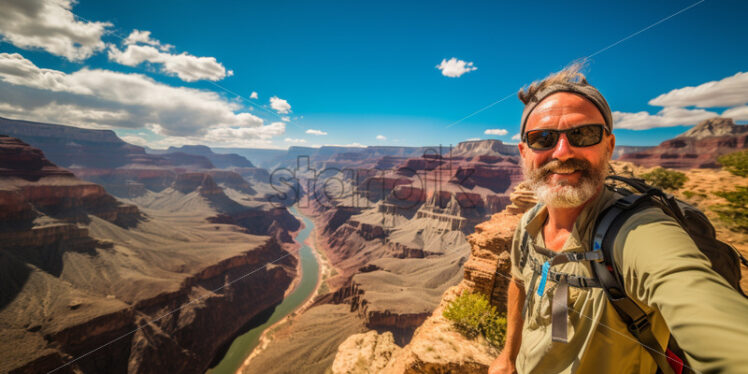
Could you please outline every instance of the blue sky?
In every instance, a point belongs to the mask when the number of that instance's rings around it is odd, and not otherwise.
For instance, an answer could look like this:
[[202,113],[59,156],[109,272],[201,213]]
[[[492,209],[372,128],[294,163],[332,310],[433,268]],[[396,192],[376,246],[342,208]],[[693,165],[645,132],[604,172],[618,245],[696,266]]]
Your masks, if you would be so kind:
[[[155,147],[195,143],[224,146],[283,148],[293,145],[351,144],[374,145],[447,145],[474,138],[496,138],[510,143],[517,132],[521,106],[515,95],[519,88],[578,59],[610,47],[589,59],[587,78],[601,90],[616,113],[618,145],[654,145],[678,134],[702,119],[728,111],[740,123],[748,121],[748,73],[748,36],[744,23],[748,2],[734,0],[706,0],[626,40],[621,40],[697,2],[693,1],[566,2],[508,3],[481,1],[448,2],[356,1],[318,2],[255,2],[119,1],[13,0],[0,13],[0,92],[0,115],[95,128],[112,128],[126,140]],[[456,77],[446,77],[436,65],[453,58],[475,68]],[[64,33],[43,24],[54,14],[71,31]],[[462,121],[454,123],[508,95],[512,97]],[[150,58],[139,57],[129,47],[149,48]],[[33,32],[17,25],[24,22],[39,28]],[[271,96],[280,99],[274,109],[270,102]]]

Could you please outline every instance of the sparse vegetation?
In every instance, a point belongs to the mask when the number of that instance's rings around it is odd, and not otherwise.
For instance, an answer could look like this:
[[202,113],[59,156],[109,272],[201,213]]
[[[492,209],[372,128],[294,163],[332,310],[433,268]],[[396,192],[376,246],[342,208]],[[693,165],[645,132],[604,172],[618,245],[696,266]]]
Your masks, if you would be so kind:
[[718,162],[723,165],[724,169],[725,169],[734,175],[744,177],[748,176],[748,150],[741,151],[735,152],[718,157]]
[[704,193],[700,192],[696,192],[688,190],[684,190],[686,191],[682,191],[683,195],[688,199],[692,199],[695,197],[705,198],[708,196]]
[[688,179],[684,173],[659,167],[650,172],[641,175],[642,178],[650,184],[662,189],[671,189],[675,190],[681,188]]
[[735,191],[719,191],[714,193],[714,195],[721,197],[729,202],[726,204],[719,204],[711,207],[728,226],[735,231],[748,232],[748,186],[737,186]]
[[465,336],[472,339],[479,335],[483,335],[487,339],[489,343],[497,348],[503,346],[506,332],[506,319],[504,315],[497,312],[495,307],[491,305],[486,297],[480,294],[465,292],[447,306],[443,313],[444,317],[453,322],[454,327]]

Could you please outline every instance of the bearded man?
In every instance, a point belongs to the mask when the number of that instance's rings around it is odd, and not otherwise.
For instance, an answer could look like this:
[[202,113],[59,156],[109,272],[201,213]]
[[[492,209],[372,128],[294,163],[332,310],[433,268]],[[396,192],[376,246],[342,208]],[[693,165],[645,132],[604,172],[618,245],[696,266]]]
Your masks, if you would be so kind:
[[[489,373],[655,373],[661,370],[653,357],[657,350],[644,347],[629,331],[600,288],[586,287],[582,280],[594,277],[588,261],[572,261],[548,266],[549,260],[560,253],[589,251],[592,232],[598,214],[622,196],[604,184],[615,143],[611,111],[606,101],[597,89],[588,84],[577,64],[519,91],[519,97],[525,105],[521,125],[522,140],[519,145],[525,177],[535,192],[539,204],[525,214],[515,234],[512,249],[512,281],[508,287],[507,336],[505,347],[490,368]],[[624,280],[625,291],[649,316],[651,332],[663,348],[673,336],[688,359],[679,367],[665,368],[665,372],[679,371],[748,373],[748,301],[711,268],[709,262],[682,227],[658,208],[652,207],[637,213],[626,221],[616,237],[613,251],[618,269]],[[577,283],[548,280],[548,272],[566,274]],[[524,250],[521,242],[523,237],[528,239]]]

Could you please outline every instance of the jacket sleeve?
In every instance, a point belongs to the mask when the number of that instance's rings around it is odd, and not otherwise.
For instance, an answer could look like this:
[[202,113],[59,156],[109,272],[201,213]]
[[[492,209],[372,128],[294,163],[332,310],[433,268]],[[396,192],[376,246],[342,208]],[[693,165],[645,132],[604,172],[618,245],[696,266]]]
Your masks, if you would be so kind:
[[660,211],[654,212],[649,210],[628,220],[622,229],[614,247],[614,255],[621,272],[628,295],[646,305],[659,311],[675,339],[686,354],[689,366],[701,373],[748,373],[748,300],[733,289],[724,278],[711,269],[709,260],[700,251],[685,231],[673,220]]

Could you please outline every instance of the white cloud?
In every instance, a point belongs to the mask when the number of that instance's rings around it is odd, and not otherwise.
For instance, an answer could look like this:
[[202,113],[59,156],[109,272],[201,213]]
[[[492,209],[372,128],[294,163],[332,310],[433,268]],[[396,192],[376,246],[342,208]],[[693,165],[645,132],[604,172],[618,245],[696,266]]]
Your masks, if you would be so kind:
[[[650,105],[663,107],[659,112],[653,115],[645,111],[634,113],[614,112],[613,117],[616,128],[639,130],[661,127],[668,127],[682,125],[694,125],[704,120],[718,116],[718,113],[703,108],[729,108],[722,112],[721,116],[732,118],[736,120],[748,120],[748,91],[748,73],[740,72],[734,75],[724,78],[718,81],[710,81],[694,87],[685,87],[672,90],[649,101]],[[686,107],[696,107],[691,109]]]
[[718,81],[712,81],[693,87],[687,87],[676,89],[664,94],[660,95],[649,101],[650,105],[667,107],[668,106],[686,107],[691,106],[704,108],[715,107],[732,107],[742,105],[748,103],[748,72],[740,72],[732,76],[724,78]]
[[521,140],[521,134],[518,133],[514,135],[511,138],[511,140],[517,140],[517,141]]
[[443,75],[449,77],[459,77],[468,72],[472,71],[477,70],[477,67],[473,66],[473,62],[467,62],[454,57],[448,60],[443,59],[441,63],[435,67],[441,71]]
[[694,125],[701,121],[718,116],[717,113],[708,111],[703,109],[690,109],[675,107],[665,107],[659,113],[652,115],[645,111],[635,113],[613,112],[614,128],[619,129],[642,130],[663,127],[669,127],[683,125]]
[[290,120],[291,120],[289,116],[283,116],[282,115],[281,120],[285,122],[290,122]]
[[277,112],[281,114],[289,114],[287,113],[291,111],[291,104],[288,103],[288,101],[282,99],[277,96],[274,96],[270,98],[270,107],[274,109]]
[[167,51],[172,50],[173,46],[169,44],[163,44],[159,41],[150,37],[151,31],[142,31],[135,29],[131,33],[123,42],[123,44],[128,45],[134,45],[140,43],[150,45],[157,47],[162,51]]
[[307,131],[306,129],[306,134],[316,135],[318,136],[327,135],[328,133],[324,131],[313,129],[308,129]]
[[291,108],[291,106],[286,100],[278,98],[277,96],[274,96],[270,98],[270,100],[271,108],[275,110],[279,113],[282,114],[286,114],[290,112]]
[[484,134],[489,135],[493,135],[502,136],[507,134],[509,132],[505,129],[488,129],[484,131]]
[[376,138],[378,140],[383,141],[387,139],[385,136],[380,134],[381,135],[377,135]]
[[735,120],[744,120],[742,121],[748,120],[748,106],[740,106],[731,108],[723,112],[721,116],[731,118]]
[[254,91],[249,95],[250,99],[258,99],[258,93],[255,91]]
[[166,85],[141,74],[129,74],[104,70],[92,70],[85,68],[69,74],[56,70],[40,68],[19,54],[0,53],[0,104],[0,115],[25,119],[97,128],[147,128],[168,139],[163,143],[185,141],[194,143],[202,141],[217,144],[244,144],[249,141],[268,142],[274,137],[285,133],[285,125],[282,121],[264,125],[262,119],[250,113],[239,112],[242,108],[238,103],[226,100],[214,92]]
[[473,138],[469,138],[465,140],[467,141],[479,141],[483,139],[475,137]]
[[[197,57],[184,52],[180,54],[174,54],[167,52],[171,47],[170,45],[163,45],[157,40],[151,38],[149,31],[134,30],[125,40],[126,49],[122,50],[113,45],[109,45],[108,56],[110,60],[120,64],[133,67],[145,62],[161,65],[161,71],[168,75],[177,76],[183,81],[190,82],[201,80],[207,80],[216,81],[232,75],[234,71],[228,70],[213,57]],[[135,44],[142,43],[147,45]]]
[[289,138],[285,138],[284,141],[288,143],[306,143],[306,141],[305,139]]
[[324,146],[339,147],[350,147],[361,148],[365,148],[368,146],[364,145],[363,145],[357,142],[352,142],[354,143],[344,144],[324,144]]
[[71,10],[75,1],[69,0],[4,0],[0,9],[0,32],[4,40],[22,49],[41,49],[55,55],[62,56],[71,61],[80,61],[105,48],[105,44],[101,39],[107,28],[113,25],[108,22],[99,22],[77,21]]

